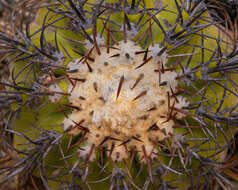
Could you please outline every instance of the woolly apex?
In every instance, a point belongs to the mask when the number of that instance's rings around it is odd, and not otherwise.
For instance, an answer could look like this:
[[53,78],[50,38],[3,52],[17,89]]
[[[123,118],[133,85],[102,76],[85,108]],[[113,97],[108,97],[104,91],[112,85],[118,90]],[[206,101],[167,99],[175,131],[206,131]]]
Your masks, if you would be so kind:
[[163,47],[156,44],[144,51],[132,41],[122,41],[115,45],[111,48],[107,48],[100,42],[100,54],[94,46],[89,49],[89,55],[85,58],[68,63],[69,91],[69,107],[73,108],[72,113],[68,115],[63,122],[65,130],[72,134],[76,135],[82,132],[87,140],[87,145],[80,148],[79,153],[83,159],[90,153],[90,161],[94,158],[95,148],[104,147],[108,149],[108,155],[115,161],[120,161],[128,157],[128,150],[133,149],[137,151],[142,161],[146,161],[147,156],[151,158],[155,157],[158,151],[154,148],[153,141],[162,140],[167,137],[170,137],[173,133],[174,118],[180,118],[184,116],[175,110],[188,106],[188,104],[184,98],[175,95],[178,83],[176,79],[177,75],[172,69],[165,66],[167,59],[167,54]]

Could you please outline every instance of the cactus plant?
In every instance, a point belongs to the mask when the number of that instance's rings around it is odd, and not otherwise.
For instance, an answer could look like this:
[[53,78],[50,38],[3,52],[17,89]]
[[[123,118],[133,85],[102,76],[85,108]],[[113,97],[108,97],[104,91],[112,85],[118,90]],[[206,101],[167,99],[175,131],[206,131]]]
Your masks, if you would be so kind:
[[1,79],[0,100],[4,123],[3,134],[12,135],[13,143],[4,142],[2,146],[6,146],[14,151],[17,156],[11,166],[0,169],[8,175],[1,183],[2,184],[19,174],[20,179],[31,179],[32,188],[38,189],[35,180],[40,180],[45,189],[169,189],[175,188],[184,189],[214,188],[214,184],[222,187],[235,188],[234,181],[227,179],[232,176],[223,170],[225,160],[232,159],[226,154],[233,151],[232,143],[238,123],[237,116],[237,84],[236,47],[232,41],[234,37],[229,33],[223,20],[210,15],[203,1],[187,1],[167,0],[155,1],[143,0],[108,1],[104,0],[98,1],[59,0],[40,2],[36,8],[36,16],[29,19],[27,15],[13,27],[13,34],[0,33],[1,53],[7,61],[9,74]]

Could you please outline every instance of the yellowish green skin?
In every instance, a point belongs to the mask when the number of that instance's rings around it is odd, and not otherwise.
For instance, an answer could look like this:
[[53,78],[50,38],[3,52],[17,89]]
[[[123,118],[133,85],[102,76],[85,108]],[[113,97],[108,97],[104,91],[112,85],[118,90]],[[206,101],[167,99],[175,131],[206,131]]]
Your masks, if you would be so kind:
[[[62,98],[59,103],[55,104],[51,103],[41,109],[38,116],[38,120],[35,119],[35,113],[31,108],[25,107],[22,111],[15,123],[15,129],[25,135],[35,140],[39,134],[39,130],[33,128],[29,125],[35,124],[33,125],[49,130],[53,129],[62,133],[64,128],[60,125],[65,116],[58,108],[60,104],[67,102],[67,98]],[[59,44],[64,44],[64,47],[74,59],[80,58],[72,49],[72,44],[64,37],[77,40],[82,40],[72,32],[68,30],[67,31],[59,29],[57,31],[57,37]],[[172,185],[184,190],[190,182],[188,174],[178,175],[172,172],[168,172],[164,177],[165,182],[177,179],[180,182]],[[59,150],[54,150],[47,157],[47,162],[50,163],[61,166],[64,162]],[[98,175],[99,170],[95,163],[89,163],[90,170],[89,181],[102,179],[104,176]],[[32,25],[31,32],[33,32],[40,28],[47,9],[42,9],[40,12],[34,25]],[[166,18],[169,23],[174,23],[176,17],[173,13],[167,12],[163,12],[155,16],[160,20]],[[154,25],[153,26],[153,38],[155,43],[160,43],[163,37],[163,35],[159,28]],[[215,26],[211,26],[199,32],[217,38],[218,34],[218,30]],[[170,55],[174,55],[192,52],[192,47],[184,46],[177,49],[170,53]],[[193,134],[186,135],[189,138],[207,138],[199,127],[198,129],[192,129]],[[78,150],[74,148],[67,151],[69,135],[64,136],[65,143],[62,144],[65,156],[69,155]],[[225,100],[223,107],[230,107],[237,102],[235,95],[229,95]],[[196,48],[190,67],[196,66],[196,61],[201,59],[201,48]],[[109,189],[110,183],[108,180],[104,182],[92,185],[92,189]],[[18,136],[14,136],[14,142],[18,149],[24,149],[24,146],[18,144],[26,143],[26,140]],[[141,177],[134,180],[134,184],[142,185],[146,179],[148,174],[147,170],[145,165],[143,172],[145,177]],[[164,5],[167,5],[166,9],[168,9],[177,12],[176,6],[173,0],[164,0]],[[210,39],[205,39],[204,46],[213,50],[217,41]],[[49,30],[45,34],[47,41],[54,44],[54,32]],[[121,23],[123,22],[123,13],[113,14],[112,20]],[[206,94],[207,99],[209,99],[210,103],[215,101],[215,96],[210,87]],[[191,44],[201,44],[201,37],[195,34],[190,41]],[[221,100],[223,93],[223,87],[213,85],[218,93],[217,95]],[[226,140],[220,132],[218,135],[218,142],[222,145],[226,143]],[[159,160],[166,165],[169,165],[170,158],[159,156]],[[22,63],[13,64],[14,71],[15,75],[22,67]],[[206,157],[215,153],[214,151],[204,151],[199,153],[199,155]],[[39,46],[39,41],[40,33],[39,33],[33,37],[33,43],[37,46]],[[212,53],[204,49],[205,56],[204,57],[204,62],[208,61]],[[211,143],[204,143],[200,148],[216,147],[213,142]],[[174,134],[183,134],[188,131],[184,129],[176,129]],[[74,156],[67,162],[72,165],[77,161],[78,157]],[[55,189],[60,186],[58,183],[50,181],[50,186]],[[60,86],[65,93],[68,87],[66,83],[62,82]],[[231,139],[234,131],[230,130],[225,131],[229,139]],[[139,16],[138,14],[133,16],[129,16],[130,21],[136,21]],[[147,7],[153,7],[153,3],[149,0],[145,0]],[[134,165],[131,170],[133,177],[138,171]],[[56,23],[55,26],[61,26],[68,21],[64,20]],[[17,80],[19,81],[23,80],[26,74],[24,71]],[[49,176],[56,171],[49,168],[47,172]],[[64,180],[72,181],[72,176],[63,177]],[[193,147],[197,142],[191,141],[189,143],[189,147]],[[64,64],[65,66],[70,62],[70,58],[67,57]],[[198,77],[202,77],[200,70],[195,73]],[[197,84],[197,88],[202,88],[205,83]],[[193,162],[194,168],[200,163],[195,160]],[[231,75],[230,77],[234,80],[238,80],[237,76]],[[214,133],[214,127],[211,122],[210,130]],[[173,161],[173,165],[180,164],[179,160]],[[191,103],[196,102],[197,98],[193,96]],[[187,14],[182,12],[184,19],[188,18]],[[173,63],[175,59],[169,59],[168,64]],[[124,163],[119,163],[117,167],[124,167]],[[109,171],[114,167],[109,165],[106,169]],[[176,31],[180,31],[182,28],[178,25]],[[102,24],[98,24],[98,28],[102,28]],[[60,51],[64,52],[64,49],[60,46]],[[31,74],[29,80],[33,79],[33,75]],[[221,77],[217,74],[214,74],[214,77]],[[225,50],[225,43],[221,47]],[[227,86],[232,90],[233,86]],[[180,181],[179,178],[184,179],[184,181]],[[217,106],[211,109],[216,110]],[[162,21],[162,26],[166,28]],[[17,109],[17,105],[12,108]],[[149,187],[153,190],[153,185]],[[216,159],[220,160],[219,155]],[[90,33],[90,29],[86,32]],[[141,33],[143,33],[143,29],[141,29]],[[29,97],[25,96],[25,100]],[[51,127],[57,125],[57,127]]]

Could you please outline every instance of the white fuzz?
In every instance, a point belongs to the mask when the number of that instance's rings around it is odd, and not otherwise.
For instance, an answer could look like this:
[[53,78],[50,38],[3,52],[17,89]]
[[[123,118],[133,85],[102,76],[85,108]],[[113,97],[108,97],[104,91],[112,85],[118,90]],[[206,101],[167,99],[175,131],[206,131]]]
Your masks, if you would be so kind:
[[[126,27],[127,29],[126,30],[126,34],[129,39],[131,39],[135,37],[139,34],[139,31],[137,25],[134,23],[130,23],[131,28],[130,31],[128,27]],[[123,34],[124,30],[124,26],[121,26],[120,30]]]
[[[185,108],[183,107],[188,107],[189,106],[189,102],[186,100],[187,99],[181,96],[178,96],[177,98],[178,102],[175,107],[182,110],[183,109]],[[183,113],[178,112],[176,117],[179,118],[181,118],[185,116]]]
[[67,70],[68,68],[69,72],[72,72],[77,70],[80,69],[81,65],[80,67],[80,64],[78,64],[80,60],[81,59],[76,59],[78,60],[75,60],[71,62],[67,65]]
[[178,74],[178,76],[184,76],[185,74],[185,77],[182,77],[181,80],[182,81],[187,85],[190,86],[192,82],[191,81],[189,78],[189,76],[194,77],[194,73],[192,72],[191,68],[183,68],[183,70],[181,70]]
[[[105,41],[103,37],[98,36],[96,37],[97,45],[100,46],[104,46],[105,45]],[[85,47],[88,51],[89,50],[93,47],[93,45],[89,40],[85,40],[84,45],[85,43]],[[92,39],[93,39],[92,35],[91,38]]]
[[132,41],[129,41],[125,43],[124,41],[123,41],[121,41],[118,46],[119,50],[120,48],[119,64],[120,62],[126,64],[130,63],[132,64],[134,62],[139,61],[137,60],[138,56],[136,54],[137,51],[141,50],[137,45],[136,47]]
[[55,57],[57,57],[58,60],[56,61],[54,61],[50,64],[59,65],[63,65],[63,64],[65,60],[65,56],[63,52],[56,52],[52,55]]
[[50,84],[48,88],[50,92],[56,93],[53,95],[49,96],[49,100],[54,103],[58,101],[59,101],[62,96],[62,95],[57,93],[57,92],[62,93],[62,89],[57,85],[59,84]]
[[171,88],[174,92],[176,91],[177,81],[176,82],[177,73],[169,71],[165,72],[165,73],[161,75],[161,83],[166,82],[166,91],[169,92],[171,91]]
[[149,48],[149,52],[150,50],[152,57],[153,55],[154,62],[157,63],[159,62],[164,64],[165,63],[167,62],[167,56],[166,49],[164,52],[163,48],[165,47],[161,47],[160,44],[154,44],[154,46],[150,46]]
[[[149,47],[146,59],[143,50],[131,41],[122,41],[117,45],[108,49],[100,42],[98,44],[100,48],[100,56],[95,48],[89,55],[95,59],[92,61],[83,59],[68,64],[69,71],[68,76],[74,81],[74,85],[70,85],[68,92],[70,93],[69,100],[70,104],[80,109],[74,109],[63,122],[65,130],[72,128],[74,129],[69,132],[76,135],[86,128],[88,131],[86,135],[88,146],[80,147],[84,150],[79,150],[80,155],[85,159],[89,153],[91,145],[95,145],[95,147],[105,147],[108,149],[112,149],[111,154],[108,150],[108,154],[114,161],[120,161],[128,156],[125,148],[137,150],[142,161],[146,161],[145,153],[152,158],[156,155],[157,151],[154,147],[152,140],[161,140],[173,134],[173,127],[174,123],[171,116],[180,117],[184,116],[171,108],[173,104],[175,108],[181,109],[188,104],[185,98],[177,97],[178,103],[172,93],[176,93],[177,81],[177,73],[170,71],[157,72],[161,69],[161,63],[166,70],[167,54],[165,51],[159,55],[158,53],[163,49],[159,44],[155,44],[154,47]],[[83,121],[80,125],[84,128],[82,129],[74,123],[79,123]],[[92,158],[95,156],[93,151]]]
[[94,150],[90,156],[90,153],[93,145],[88,144],[86,145],[79,148],[81,149],[78,149],[78,151],[79,157],[83,159],[84,160],[88,159],[86,158],[89,157],[89,161],[93,161],[96,157],[94,152]]

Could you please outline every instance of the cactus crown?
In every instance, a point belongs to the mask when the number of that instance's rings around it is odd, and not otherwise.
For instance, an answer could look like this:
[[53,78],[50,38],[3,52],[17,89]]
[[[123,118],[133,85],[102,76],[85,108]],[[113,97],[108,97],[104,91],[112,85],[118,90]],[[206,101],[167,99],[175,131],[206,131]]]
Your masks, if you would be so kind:
[[[148,48],[145,51],[131,41],[125,39],[112,47],[106,46],[102,39],[100,44],[97,42],[88,50],[89,54],[85,58],[72,62],[67,65],[68,69],[67,74],[70,86],[68,93],[69,102],[68,107],[72,107],[74,110],[71,114],[66,116],[64,123],[65,130],[72,134],[77,134],[83,131],[86,140],[88,144],[78,152],[83,156],[90,156],[94,158],[89,152],[96,147],[107,147],[109,156],[115,161],[120,161],[127,158],[127,154],[132,150],[137,151],[141,159],[145,160],[147,156],[151,159],[156,156],[157,151],[153,145],[153,141],[161,141],[166,137],[173,134],[173,127],[174,123],[171,118],[179,118],[183,115],[178,111],[189,104],[180,96],[176,97],[177,88],[177,75],[174,68],[168,68],[165,66],[167,59],[167,54],[165,49],[156,44]],[[96,49],[95,45],[99,46]]]

